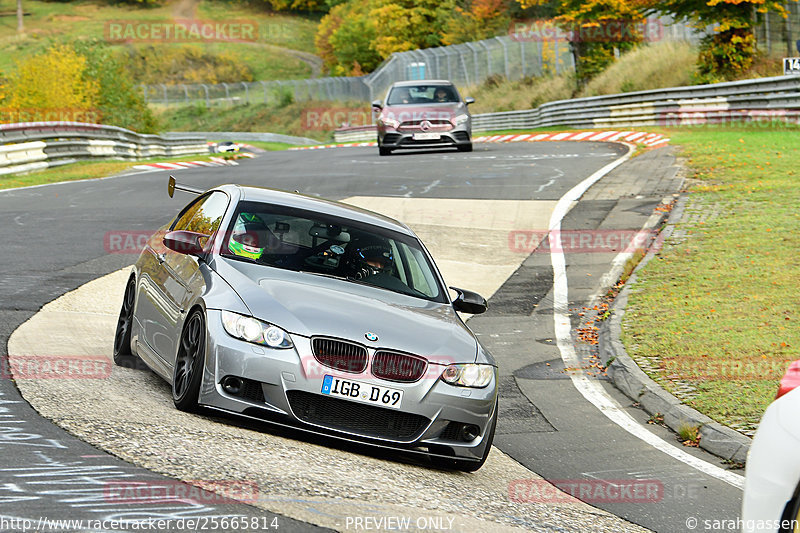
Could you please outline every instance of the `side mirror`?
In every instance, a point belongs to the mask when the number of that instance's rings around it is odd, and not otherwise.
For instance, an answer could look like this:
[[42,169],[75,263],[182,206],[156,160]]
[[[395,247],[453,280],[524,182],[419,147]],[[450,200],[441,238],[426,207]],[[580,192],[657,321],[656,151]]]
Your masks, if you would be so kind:
[[454,287],[449,287],[458,293],[457,299],[453,300],[453,305],[456,311],[473,314],[479,314],[483,313],[487,310],[488,306],[486,299],[474,292]]
[[466,97],[464,100],[465,104],[468,105],[473,104],[475,101],[476,100],[472,97]]
[[163,238],[164,245],[169,249],[176,252],[187,255],[202,256],[204,253],[204,249],[208,239],[208,235],[189,231],[178,230],[167,232]]
[[382,110],[383,106],[381,100],[376,100],[371,103],[372,108],[374,108],[380,110]]
[[780,382],[778,392],[776,396],[776,399],[796,388],[800,385],[800,360],[791,362]]

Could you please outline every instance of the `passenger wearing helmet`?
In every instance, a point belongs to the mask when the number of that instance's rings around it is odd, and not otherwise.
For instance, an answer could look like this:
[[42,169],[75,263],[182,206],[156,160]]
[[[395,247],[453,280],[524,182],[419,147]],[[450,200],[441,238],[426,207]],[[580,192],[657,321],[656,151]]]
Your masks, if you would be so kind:
[[228,246],[230,252],[238,256],[256,260],[261,258],[267,244],[267,239],[270,232],[267,226],[258,215],[251,213],[240,213],[234,226]]
[[372,235],[366,235],[353,239],[347,246],[345,256],[345,264],[351,277],[361,280],[380,274],[391,275],[393,268],[393,257],[392,250],[386,239]]

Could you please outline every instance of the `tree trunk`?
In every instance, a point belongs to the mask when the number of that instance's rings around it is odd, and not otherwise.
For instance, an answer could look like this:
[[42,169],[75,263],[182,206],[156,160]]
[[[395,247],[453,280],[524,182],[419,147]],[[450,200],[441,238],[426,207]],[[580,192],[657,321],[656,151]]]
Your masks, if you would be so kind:
[[23,16],[22,0],[17,0],[17,33],[24,33]]

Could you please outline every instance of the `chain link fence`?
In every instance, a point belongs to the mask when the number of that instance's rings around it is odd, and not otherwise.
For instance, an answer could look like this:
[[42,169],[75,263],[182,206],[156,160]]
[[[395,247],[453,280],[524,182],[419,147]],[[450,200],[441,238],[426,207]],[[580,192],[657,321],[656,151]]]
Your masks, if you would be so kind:
[[766,13],[762,15],[763,21],[756,29],[755,33],[759,49],[768,55],[781,54],[787,57],[800,57],[800,5],[792,1],[784,3],[784,7],[789,13],[788,18],[784,18],[775,13]]
[[159,104],[218,103],[242,104],[253,103],[274,103],[290,99],[296,101],[319,100],[370,101],[381,97],[394,81],[413,79],[449,79],[460,86],[474,85],[493,75],[499,75],[512,80],[527,76],[542,76],[549,73],[558,74],[574,70],[574,61],[568,43],[556,40],[543,41],[513,35],[456,45],[395,53],[370,74],[358,77],[332,77],[311,79],[210,84],[151,85],[142,86],[146,102]]
[[[394,53],[370,74],[358,77],[332,77],[295,80],[265,81],[213,84],[147,85],[142,86],[146,101],[153,104],[172,105],[196,103],[208,106],[218,104],[285,103],[289,101],[370,101],[382,98],[390,85],[396,81],[420,79],[448,79],[461,87],[474,86],[495,75],[514,80],[531,76],[538,77],[574,71],[574,61],[568,41],[543,37],[539,34],[516,33],[480,41],[448,46]],[[800,6],[791,1],[785,4],[791,15],[787,21],[774,13],[764,17],[763,23],[756,28],[756,36],[761,49],[797,55],[794,40],[800,39]],[[662,17],[648,20],[648,29],[657,29],[651,40],[686,41],[696,43],[712,29],[699,30],[684,22]]]

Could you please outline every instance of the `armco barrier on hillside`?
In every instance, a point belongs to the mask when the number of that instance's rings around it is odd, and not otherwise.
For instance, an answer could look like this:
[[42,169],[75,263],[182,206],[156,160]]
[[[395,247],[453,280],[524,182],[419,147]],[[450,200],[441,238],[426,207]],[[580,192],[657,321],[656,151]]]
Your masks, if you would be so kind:
[[164,157],[209,153],[208,144],[204,139],[190,136],[181,137],[171,136],[167,138],[157,135],[140,134],[119,127],[77,122],[31,122],[27,123],[0,124],[0,175],[18,173],[71,163],[80,160],[105,158],[126,159],[137,159],[160,156]]
[[[782,76],[705,85],[678,87],[549,102],[535,109],[473,115],[473,131],[512,130],[526,130],[545,127],[564,126],[575,128],[609,128],[711,124],[761,123],[771,125],[777,122],[796,124],[800,123],[800,76]],[[336,142],[375,140],[375,126],[354,128],[341,128],[335,132]]]

